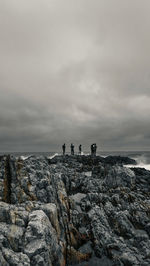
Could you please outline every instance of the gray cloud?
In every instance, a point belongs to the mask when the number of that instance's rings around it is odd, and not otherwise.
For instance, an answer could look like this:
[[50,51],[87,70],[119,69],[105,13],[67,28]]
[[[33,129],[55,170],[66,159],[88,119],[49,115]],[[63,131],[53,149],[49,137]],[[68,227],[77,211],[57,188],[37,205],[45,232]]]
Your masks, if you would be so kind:
[[0,147],[2,151],[21,151],[58,150],[64,141],[68,144],[72,141],[77,145],[80,141],[87,150],[91,142],[96,141],[102,150],[148,150],[150,143],[150,129],[149,125],[150,109],[150,55],[149,51],[150,43],[150,19],[149,14],[150,4],[149,0],[134,0],[130,1],[110,0],[82,0],[78,1],[70,0],[61,1],[57,0],[12,0],[0,0],[0,56],[1,60],[0,69]]

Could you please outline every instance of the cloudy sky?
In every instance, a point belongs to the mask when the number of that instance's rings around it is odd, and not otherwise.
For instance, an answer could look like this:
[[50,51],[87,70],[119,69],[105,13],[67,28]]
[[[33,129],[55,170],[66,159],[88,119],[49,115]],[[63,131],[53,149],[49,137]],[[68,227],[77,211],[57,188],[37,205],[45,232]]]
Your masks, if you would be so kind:
[[150,14],[150,0],[144,0],[38,0],[0,0],[0,151],[46,151],[59,150],[64,141],[69,145],[71,141],[76,145],[82,143],[86,151],[92,142],[97,142],[99,150],[150,150]]

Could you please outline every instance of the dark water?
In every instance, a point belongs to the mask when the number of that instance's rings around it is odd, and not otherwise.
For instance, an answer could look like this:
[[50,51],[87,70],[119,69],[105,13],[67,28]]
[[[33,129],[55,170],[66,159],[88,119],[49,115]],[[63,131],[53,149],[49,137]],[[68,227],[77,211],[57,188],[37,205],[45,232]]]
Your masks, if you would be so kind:
[[[97,154],[101,156],[110,156],[108,155],[117,156],[115,155],[126,156],[135,159],[137,161],[137,165],[138,167],[142,167],[147,169],[150,170],[150,151],[109,151],[105,152],[98,152]],[[25,157],[30,155],[34,155],[38,156],[42,155],[50,157],[56,154],[61,154],[61,153],[53,151],[49,152],[11,152],[12,155],[17,156],[25,156]],[[7,152],[5,153],[0,153],[0,155],[7,154],[9,153]],[[84,154],[90,154],[89,152],[85,152]]]

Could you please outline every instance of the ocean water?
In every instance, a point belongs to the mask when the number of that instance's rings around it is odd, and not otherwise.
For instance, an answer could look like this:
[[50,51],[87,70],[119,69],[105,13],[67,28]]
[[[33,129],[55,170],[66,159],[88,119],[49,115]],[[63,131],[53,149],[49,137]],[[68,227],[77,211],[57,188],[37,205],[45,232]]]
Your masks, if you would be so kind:
[[136,166],[134,165],[125,165],[128,167],[137,167],[144,168],[148,170],[150,170],[150,151],[114,151],[112,152],[101,152],[101,155],[104,156],[115,155],[126,156],[131,158],[135,160],[136,160],[137,164]]
[[[97,156],[98,155],[105,157],[110,155],[114,156],[118,156],[118,155],[122,156],[126,156],[131,158],[135,160],[136,160],[137,164],[136,166],[134,165],[127,165],[127,167],[139,167],[144,168],[148,170],[150,170],[150,151],[110,151],[104,152],[105,151],[101,152],[97,152]],[[53,151],[51,152],[11,152],[11,154],[18,157],[19,156],[23,156],[21,157],[25,158],[31,155],[35,155],[38,156],[43,155],[50,158],[56,155],[61,154],[61,152],[57,152]],[[10,154],[7,152],[0,152],[0,155],[6,154]],[[82,154],[84,154],[86,155],[90,154],[90,152],[86,152]]]

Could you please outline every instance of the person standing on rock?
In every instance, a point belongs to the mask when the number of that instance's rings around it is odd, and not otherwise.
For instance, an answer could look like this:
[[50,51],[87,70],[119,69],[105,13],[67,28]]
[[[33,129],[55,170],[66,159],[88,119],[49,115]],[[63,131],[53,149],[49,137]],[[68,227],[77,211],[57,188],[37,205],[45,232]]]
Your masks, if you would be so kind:
[[94,156],[96,156],[97,146],[95,142],[94,147]]
[[95,155],[94,154],[94,144],[91,144],[91,156]]
[[71,143],[71,147],[70,145],[71,149],[71,155],[74,155],[74,144]]
[[82,145],[80,143],[79,148],[79,155],[81,155],[82,149]]
[[62,145],[63,155],[65,155],[66,146],[65,143]]

